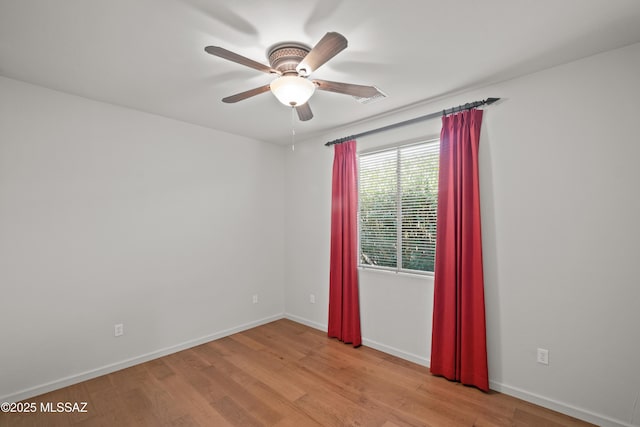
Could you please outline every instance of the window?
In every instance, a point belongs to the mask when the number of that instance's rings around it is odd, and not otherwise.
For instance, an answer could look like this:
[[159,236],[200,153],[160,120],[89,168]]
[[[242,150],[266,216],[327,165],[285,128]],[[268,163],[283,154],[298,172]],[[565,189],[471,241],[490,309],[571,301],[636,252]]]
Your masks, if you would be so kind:
[[378,151],[359,154],[359,220],[360,266],[412,272],[434,272],[437,204],[437,190],[439,155],[439,141],[435,140]]

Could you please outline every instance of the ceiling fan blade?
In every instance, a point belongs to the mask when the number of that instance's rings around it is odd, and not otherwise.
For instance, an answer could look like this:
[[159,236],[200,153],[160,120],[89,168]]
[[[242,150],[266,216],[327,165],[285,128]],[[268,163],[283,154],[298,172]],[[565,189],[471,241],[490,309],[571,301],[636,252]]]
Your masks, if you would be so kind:
[[296,68],[296,71],[302,76],[308,76],[333,57],[346,48],[348,43],[346,38],[337,32],[328,32],[312,49],[305,57]]
[[297,113],[300,121],[307,121],[313,118],[313,114],[308,102],[305,103],[305,104],[298,106],[295,107]]
[[223,98],[222,101],[226,103],[234,103],[251,97],[262,93],[270,91],[270,85],[266,85],[243,92],[230,96]]
[[212,55],[217,56],[222,58],[266,73],[273,74],[280,74],[278,71],[268,66],[235,53],[220,47],[216,46],[208,46],[204,48],[206,52]]
[[380,93],[376,87],[336,82],[321,80],[312,80],[319,90],[327,91],[354,96],[362,98],[370,98]]

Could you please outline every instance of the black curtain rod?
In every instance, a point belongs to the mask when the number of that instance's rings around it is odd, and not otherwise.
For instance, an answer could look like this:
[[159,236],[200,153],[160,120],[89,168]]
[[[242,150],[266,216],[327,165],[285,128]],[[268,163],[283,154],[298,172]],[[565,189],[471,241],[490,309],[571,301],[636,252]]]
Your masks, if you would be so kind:
[[337,139],[326,143],[325,146],[329,146],[342,143],[354,139],[407,125],[455,113],[466,110],[469,110],[479,106],[492,104],[501,98],[488,98],[481,101],[476,101],[448,109],[407,120],[357,134]]

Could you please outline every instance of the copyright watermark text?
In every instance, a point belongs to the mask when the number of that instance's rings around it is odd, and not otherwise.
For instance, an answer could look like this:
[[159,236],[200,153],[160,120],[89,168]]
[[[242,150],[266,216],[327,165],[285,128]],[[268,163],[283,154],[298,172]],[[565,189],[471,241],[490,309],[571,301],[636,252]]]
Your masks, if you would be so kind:
[[0,411],[4,413],[84,413],[88,412],[87,407],[87,402],[6,402],[2,402],[0,405]]

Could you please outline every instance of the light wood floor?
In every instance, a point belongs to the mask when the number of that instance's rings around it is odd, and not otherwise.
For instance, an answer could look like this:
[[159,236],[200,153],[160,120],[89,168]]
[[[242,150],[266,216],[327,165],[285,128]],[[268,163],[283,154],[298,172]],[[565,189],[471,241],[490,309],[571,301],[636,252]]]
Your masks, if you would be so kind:
[[285,319],[275,322],[155,360],[27,400],[40,406],[40,402],[87,402],[87,413],[0,414],[0,426],[296,426],[525,426],[546,427],[591,425],[496,392],[486,393],[430,375],[426,368],[366,347],[355,348],[326,337],[325,333]]

